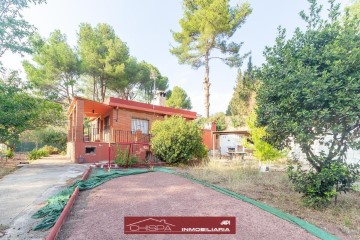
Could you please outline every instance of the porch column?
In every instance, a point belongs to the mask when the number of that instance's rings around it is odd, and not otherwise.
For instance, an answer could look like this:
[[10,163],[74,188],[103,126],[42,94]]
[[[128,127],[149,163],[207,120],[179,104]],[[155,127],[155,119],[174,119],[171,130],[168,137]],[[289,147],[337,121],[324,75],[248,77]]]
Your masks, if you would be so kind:
[[79,99],[76,102],[75,122],[75,137],[74,141],[77,142],[83,142],[84,135],[83,131],[84,115],[84,101]]
[[72,130],[73,126],[73,113],[70,113],[68,117],[68,139],[67,137],[68,141],[66,142],[72,142],[73,140]]

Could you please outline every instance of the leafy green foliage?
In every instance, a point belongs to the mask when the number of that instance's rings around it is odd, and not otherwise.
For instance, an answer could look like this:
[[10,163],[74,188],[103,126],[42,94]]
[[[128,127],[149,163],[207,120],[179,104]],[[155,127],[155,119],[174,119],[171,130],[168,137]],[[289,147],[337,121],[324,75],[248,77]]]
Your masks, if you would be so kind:
[[184,109],[192,109],[191,100],[183,89],[177,86],[175,86],[171,92],[171,94],[168,98],[166,102],[166,106],[175,108]]
[[63,131],[61,131],[53,129],[44,129],[46,130],[41,130],[38,132],[39,142],[41,143],[45,143],[53,147],[57,148],[61,151],[62,151],[66,150],[67,136],[67,134]]
[[45,0],[21,0],[17,1],[9,0],[2,0],[0,6],[0,58],[6,51],[10,51],[14,53],[31,53],[31,48],[29,42],[29,36],[34,32],[35,28],[25,20],[23,18],[21,11],[29,7],[29,4],[40,4],[46,2]]
[[347,7],[347,9],[351,18],[352,17],[360,18],[360,0],[355,0],[351,6]]
[[237,82],[234,91],[233,95],[228,106],[227,115],[236,116],[242,116],[248,115],[252,112],[255,105],[255,99],[256,84],[256,80],[254,76],[252,64],[251,57],[249,57],[248,66],[247,70],[243,73],[239,70],[237,78]]
[[40,98],[36,98],[30,95],[26,91],[26,87],[22,85],[21,81],[18,77],[17,72],[12,72],[4,79],[0,79],[0,142],[5,144],[13,149],[15,144],[19,139],[19,135],[24,131],[43,127],[49,124],[55,124],[60,120],[62,120],[62,109],[60,105]]
[[56,30],[50,34],[50,37],[46,40],[42,39],[39,35],[32,36],[32,46],[34,50],[32,55],[34,64],[24,60],[23,64],[27,77],[34,87],[39,90],[39,93],[51,100],[61,101],[65,101],[69,104],[78,91],[77,87],[80,73],[80,60],[75,52],[67,43],[66,36],[59,31],[61,30]]
[[116,36],[112,27],[106,24],[99,24],[95,27],[93,27],[87,23],[82,23],[80,27],[78,43],[79,51],[82,62],[83,71],[93,80],[93,99],[103,102],[105,98],[107,89],[110,81],[124,75],[125,63],[129,57],[129,50],[125,43],[120,38]]
[[5,154],[6,158],[11,159],[13,159],[15,155],[13,150],[9,148],[5,151]]
[[294,184],[296,190],[304,194],[303,195],[304,203],[309,206],[316,208],[322,208],[328,206],[331,202],[331,198],[336,197],[339,192],[347,192],[353,189],[352,185],[358,180],[360,175],[359,164],[348,164],[340,162],[326,162],[326,165],[322,168],[320,172],[302,170],[301,164],[298,164],[296,169],[290,165],[287,172],[291,182]]
[[136,93],[135,89],[139,87],[144,80],[150,81],[150,72],[148,68],[142,63],[138,63],[134,57],[129,57],[124,64],[124,73],[113,79],[109,83],[109,89],[113,91],[120,97],[128,100],[132,100],[136,97]]
[[138,162],[138,158],[136,156],[128,154],[128,150],[125,150],[125,151],[120,148],[117,148],[117,150],[114,162],[120,166],[125,167],[130,167],[134,165]]
[[154,151],[154,155],[160,159],[169,163],[186,163],[190,160],[194,158],[202,159],[206,157],[207,153],[205,147],[202,143],[201,131],[193,121],[187,121],[180,117],[169,117],[162,121],[156,121],[152,124],[152,128],[151,133],[153,135],[151,139],[151,143]]
[[42,149],[37,150],[35,149],[31,151],[28,155],[28,159],[31,160],[35,160],[40,159],[40,158],[49,156],[50,154],[48,150],[49,149],[40,148]]
[[[280,28],[275,46],[266,48],[265,52],[266,62],[262,67],[259,76],[262,82],[257,98],[259,123],[267,128],[269,135],[268,140],[280,148],[287,146],[289,137],[293,137],[313,167],[320,172],[324,164],[323,159],[338,161],[345,160],[347,150],[351,147],[360,148],[360,97],[359,93],[360,87],[359,77],[360,69],[360,46],[359,19],[346,17],[344,21],[339,18],[338,6],[332,2],[328,20],[320,19],[320,10],[316,2],[311,0],[310,16],[302,12],[301,15],[308,24],[307,30],[303,32],[298,28],[290,40],[286,40],[285,30]],[[311,147],[317,140],[329,149],[329,151],[316,154]],[[325,159],[322,155],[326,155]]]
[[137,98],[149,104],[154,98],[154,91],[153,89],[154,79],[151,79],[151,72],[155,72],[156,89],[165,91],[168,87],[168,81],[167,77],[162,76],[157,68],[144,61],[138,63],[135,57],[129,57],[124,64],[124,73],[118,76],[113,78],[109,83],[108,88],[118,96],[124,99],[131,100]]
[[254,151],[253,155],[258,159],[263,162],[270,161],[278,160],[279,159],[285,157],[285,153],[280,151],[275,148],[270,144],[263,139],[266,138],[267,134],[266,129],[265,127],[257,127],[256,124],[256,114],[253,112],[254,113],[250,114],[246,122],[249,130],[251,141],[251,143],[247,142],[248,141],[244,142],[244,146],[248,148],[253,149]]
[[60,152],[66,150],[67,142],[67,135],[65,131],[61,129],[52,127],[47,127],[49,128],[42,128],[25,132],[21,134],[20,139],[21,142],[28,142],[35,143],[36,146],[40,145],[41,146],[47,146],[45,145],[59,149]]
[[58,148],[51,146],[46,145],[44,146],[39,150],[42,150],[49,153],[50,155],[53,154],[59,154],[60,152],[60,150]]
[[236,127],[240,127],[245,125],[246,121],[245,122],[245,118],[244,116],[236,115],[235,116],[231,116],[230,119],[231,121],[231,125],[236,128]]
[[[297,188],[304,196],[305,203],[317,207],[326,206],[337,192],[349,190],[359,172],[345,163],[347,150],[351,147],[355,149],[360,149],[360,84],[359,80],[360,66],[360,37],[359,26],[360,20],[356,15],[352,16],[346,15],[340,18],[339,5],[331,1],[327,19],[320,18],[321,8],[315,0],[310,0],[310,14],[300,13],[301,17],[309,24],[304,32],[298,28],[290,39],[286,38],[284,29],[279,28],[279,32],[275,46],[266,48],[264,53],[266,60],[259,73],[262,84],[257,94],[258,112],[258,121],[260,125],[267,126],[268,135],[267,140],[281,148],[288,146],[290,136],[298,144],[313,168],[308,172],[302,170],[290,171],[290,178]],[[315,152],[312,147],[316,141],[326,147],[326,151]]]
[[226,119],[226,115],[222,112],[217,112],[219,113],[216,113],[210,117],[209,122],[215,122],[216,126],[216,130],[218,131],[222,131],[226,129],[227,127]]
[[154,86],[154,79],[156,83],[156,89],[161,91],[165,91],[168,87],[168,79],[166,76],[162,76],[159,70],[154,66],[150,64],[143,61],[143,62],[139,63],[143,65],[148,69],[150,75],[145,75],[145,77],[141,80],[141,84],[139,88],[141,94],[140,98],[143,102],[147,103],[151,103],[151,101],[155,98],[153,84]]
[[[244,23],[246,18],[251,12],[248,2],[231,8],[228,0],[184,0],[183,3],[184,12],[183,17],[179,22],[181,28],[181,32],[173,32],[173,38],[179,45],[169,51],[178,58],[180,64],[188,64],[197,69],[202,66],[205,66],[204,92],[205,92],[205,117],[209,118],[209,97],[210,95],[209,90],[210,86],[209,77],[209,61],[214,58],[219,59],[231,67],[236,66],[240,66],[244,57],[240,56],[239,51],[242,43],[228,42],[239,27]],[[213,52],[217,49],[220,51]]]
[[216,130],[218,131],[222,131],[226,129],[227,127],[226,119],[226,115],[222,112],[218,112],[208,118],[198,118],[196,121],[197,124],[201,129],[204,128],[204,125],[207,124],[215,123],[216,125]]

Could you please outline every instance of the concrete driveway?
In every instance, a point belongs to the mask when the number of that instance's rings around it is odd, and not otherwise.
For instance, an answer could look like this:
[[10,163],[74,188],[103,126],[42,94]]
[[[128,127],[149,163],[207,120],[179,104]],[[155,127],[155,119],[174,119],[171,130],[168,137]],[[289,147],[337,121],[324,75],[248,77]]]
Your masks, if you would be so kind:
[[6,176],[0,180],[0,230],[7,228],[5,235],[0,232],[0,239],[43,239],[47,234],[47,232],[31,231],[31,228],[41,221],[38,219],[31,219],[31,215],[43,206],[44,206],[48,197],[56,193],[75,178],[81,176],[88,166],[84,165],[72,164],[65,156],[51,156],[46,158],[35,160],[32,164],[26,165],[11,174]]

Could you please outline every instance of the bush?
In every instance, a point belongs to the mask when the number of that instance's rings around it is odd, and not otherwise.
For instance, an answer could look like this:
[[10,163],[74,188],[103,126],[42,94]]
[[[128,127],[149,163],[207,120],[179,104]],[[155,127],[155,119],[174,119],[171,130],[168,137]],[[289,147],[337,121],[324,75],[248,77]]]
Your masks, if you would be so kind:
[[116,157],[115,155],[115,160],[114,162],[120,166],[126,167],[124,166],[126,166],[130,167],[134,165],[138,162],[138,158],[136,156],[132,155],[128,156],[128,150],[123,151],[122,149],[118,148],[117,147]]
[[30,153],[29,151],[28,158],[30,160],[35,160],[39,158],[38,153],[36,149],[32,150]]
[[169,117],[162,121],[155,121],[152,126],[151,134],[153,135],[151,141],[155,156],[156,156],[161,160],[165,161],[169,163],[186,163],[190,160],[194,158],[203,159],[207,156],[207,152],[205,147],[202,143],[201,131],[194,121],[187,121],[180,117]]
[[39,150],[43,150],[47,152],[49,153],[47,154],[59,154],[60,152],[58,148],[51,146],[46,145],[44,146]]
[[7,149],[5,153],[6,158],[11,159],[15,158],[14,157],[14,151],[11,149]]
[[303,194],[303,201],[305,205],[319,209],[328,206],[331,202],[332,198],[335,197],[335,205],[338,192],[343,192],[345,193],[353,189],[352,185],[356,182],[359,177],[359,164],[348,164],[341,162],[333,161],[328,163],[322,168],[320,172],[317,172],[313,170],[307,171],[300,169],[303,167],[299,163],[296,169],[292,166],[289,167],[287,172],[291,182],[294,184],[295,190]]
[[28,155],[29,160],[35,160],[40,158],[49,156],[50,155],[48,151],[46,149],[42,149],[36,150],[35,149],[31,151]]

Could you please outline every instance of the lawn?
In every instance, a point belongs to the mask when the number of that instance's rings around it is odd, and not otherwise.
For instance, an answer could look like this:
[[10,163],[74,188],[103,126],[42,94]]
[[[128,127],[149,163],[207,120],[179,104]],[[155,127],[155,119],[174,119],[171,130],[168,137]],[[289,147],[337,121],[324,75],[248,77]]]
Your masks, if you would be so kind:
[[264,203],[305,220],[341,238],[354,239],[360,239],[360,192],[355,192],[339,195],[337,205],[333,204],[327,208],[322,210],[316,210],[303,206],[301,199],[301,195],[293,190],[285,171],[286,167],[286,163],[280,163],[272,167],[272,172],[259,173],[257,163],[253,160],[238,161],[220,160],[211,160],[207,165],[188,168],[184,169],[186,173],[194,177],[217,185],[258,201]]

